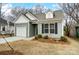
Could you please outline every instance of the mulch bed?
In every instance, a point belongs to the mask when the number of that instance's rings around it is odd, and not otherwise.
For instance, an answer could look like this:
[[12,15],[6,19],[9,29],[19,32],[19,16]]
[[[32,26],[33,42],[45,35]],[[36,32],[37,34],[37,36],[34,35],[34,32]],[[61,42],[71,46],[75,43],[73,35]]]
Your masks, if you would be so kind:
[[[52,43],[61,44],[69,44],[69,42],[59,41],[61,40],[49,39],[45,39],[39,38],[41,39],[37,39],[37,41],[48,43]],[[35,38],[34,40],[36,40]]]
[[5,51],[0,51],[0,55],[24,55],[20,52],[16,51],[13,52],[12,50],[9,50]]

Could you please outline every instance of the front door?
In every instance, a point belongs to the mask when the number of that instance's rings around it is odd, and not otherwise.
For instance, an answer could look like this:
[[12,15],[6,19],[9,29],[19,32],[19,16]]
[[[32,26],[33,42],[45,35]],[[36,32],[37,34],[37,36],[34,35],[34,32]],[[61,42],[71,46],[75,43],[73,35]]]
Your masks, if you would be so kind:
[[38,33],[38,26],[39,25],[35,24],[35,35],[39,34]]

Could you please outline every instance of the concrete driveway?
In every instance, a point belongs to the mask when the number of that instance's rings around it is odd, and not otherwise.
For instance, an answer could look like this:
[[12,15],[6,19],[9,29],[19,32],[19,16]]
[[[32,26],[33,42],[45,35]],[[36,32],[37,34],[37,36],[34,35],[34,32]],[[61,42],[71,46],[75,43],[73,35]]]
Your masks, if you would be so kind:
[[[8,42],[11,42],[19,40],[32,40],[33,38],[34,37],[29,38],[21,37],[7,37],[9,38],[5,38]],[[5,43],[7,42],[5,41],[4,38],[0,38],[0,44]]]

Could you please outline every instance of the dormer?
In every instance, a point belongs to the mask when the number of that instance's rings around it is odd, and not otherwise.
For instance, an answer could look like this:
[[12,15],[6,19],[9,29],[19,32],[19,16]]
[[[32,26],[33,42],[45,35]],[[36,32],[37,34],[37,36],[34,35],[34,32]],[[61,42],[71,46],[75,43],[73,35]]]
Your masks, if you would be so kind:
[[46,14],[46,19],[51,18],[53,18],[53,11],[49,10]]

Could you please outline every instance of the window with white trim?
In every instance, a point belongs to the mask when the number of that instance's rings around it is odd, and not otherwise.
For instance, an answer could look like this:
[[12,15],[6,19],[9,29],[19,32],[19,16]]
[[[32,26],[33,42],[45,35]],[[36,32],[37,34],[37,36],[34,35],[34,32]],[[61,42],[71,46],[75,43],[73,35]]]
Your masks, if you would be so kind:
[[50,33],[55,33],[55,24],[50,24]]
[[57,29],[58,31],[57,27],[57,23],[51,24],[53,23],[49,24],[42,24],[42,33],[49,33],[53,34],[51,33],[57,34]]
[[42,33],[48,33],[48,24],[42,24]]

